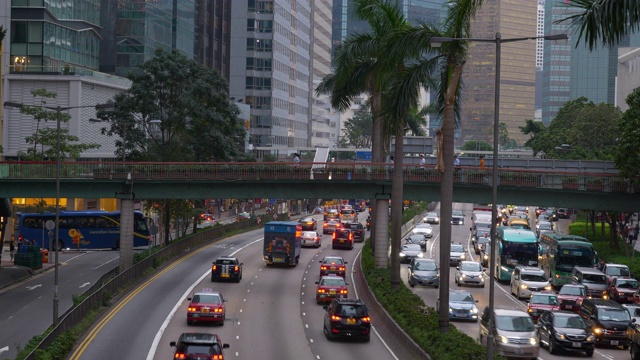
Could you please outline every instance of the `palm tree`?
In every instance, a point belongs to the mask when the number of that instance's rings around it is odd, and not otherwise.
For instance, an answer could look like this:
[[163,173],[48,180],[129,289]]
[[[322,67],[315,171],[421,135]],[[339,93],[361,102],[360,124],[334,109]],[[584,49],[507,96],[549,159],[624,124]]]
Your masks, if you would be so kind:
[[[316,93],[330,93],[332,107],[340,111],[348,109],[354,98],[366,92],[370,97],[373,120],[372,143],[372,163],[383,163],[384,155],[384,148],[382,139],[384,118],[382,111],[382,92],[390,74],[395,70],[387,52],[389,35],[394,29],[407,23],[396,7],[386,1],[374,0],[355,0],[355,12],[361,18],[367,21],[372,29],[372,33],[356,34],[352,35],[336,48],[334,55],[335,68],[334,73],[326,76],[316,89]],[[374,216],[372,223],[372,238],[377,239],[373,245],[376,256],[376,267],[384,269],[387,265],[387,242],[386,229],[379,228]],[[378,210],[374,204],[373,209],[374,214],[387,214],[387,204]],[[376,235],[379,231],[385,231],[384,236]]]
[[635,33],[640,27],[640,3],[636,0],[618,0],[614,1],[606,0],[566,0],[565,3],[568,7],[579,8],[579,12],[559,21],[570,21],[572,26],[579,29],[579,35],[577,43],[581,41],[583,37],[585,42],[591,50],[601,41],[604,46],[611,46],[617,44],[624,37],[631,33]]
[[[459,123],[460,93],[460,80],[467,53],[467,45],[465,41],[455,41],[442,44],[440,48],[432,48],[431,37],[470,38],[470,23],[477,10],[482,4],[483,0],[459,0],[451,3],[444,22],[440,27],[422,23],[418,26],[400,30],[392,52],[397,51],[412,54],[413,60],[390,89],[392,102],[390,108],[395,109],[397,118],[403,116],[405,110],[415,106],[420,87],[436,88],[438,96],[438,115],[442,117],[442,126],[439,131],[438,148],[438,168],[442,173],[440,200],[441,210],[440,243],[440,263],[442,267],[449,262],[451,238],[451,223],[453,191],[454,128]],[[440,302],[440,330],[449,331],[448,309],[449,299],[448,286],[440,286],[439,294]],[[442,284],[449,285],[449,271],[442,271],[440,280]],[[435,87],[430,76],[437,67],[440,80]]]

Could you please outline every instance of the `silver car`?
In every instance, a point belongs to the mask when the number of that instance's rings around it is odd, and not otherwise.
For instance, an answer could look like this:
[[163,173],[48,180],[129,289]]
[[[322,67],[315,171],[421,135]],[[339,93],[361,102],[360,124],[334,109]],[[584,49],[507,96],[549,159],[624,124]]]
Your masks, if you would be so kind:
[[426,259],[416,258],[411,263],[409,267],[408,282],[411,287],[418,285],[439,287],[439,269],[434,259]]
[[421,234],[427,238],[431,238],[433,235],[433,229],[430,224],[426,223],[422,223],[417,225],[416,225],[412,231],[413,234]]
[[484,272],[480,263],[473,261],[462,261],[459,266],[456,267],[455,278],[455,283],[459,286],[466,285],[470,285],[479,286],[484,288],[485,285]]
[[423,257],[423,253],[420,245],[418,244],[405,244],[404,246],[403,244],[400,253],[400,258],[401,262],[410,262],[412,259],[417,258],[421,258]]
[[439,224],[440,220],[438,214],[434,212],[428,212],[423,218],[423,222],[431,224]]
[[302,246],[307,246],[319,248],[321,245],[321,238],[316,231],[303,231],[302,234]]
[[464,248],[462,244],[457,244],[453,243],[451,244],[450,257],[450,266],[453,265],[457,265],[461,263],[462,261],[466,260],[466,249]]
[[[530,316],[525,312],[520,310],[502,309],[495,309],[493,312],[494,333],[492,334],[495,340],[495,350],[497,354],[511,358],[519,358],[534,359],[538,357],[539,351],[539,347],[538,338],[534,324]],[[489,326],[490,314],[488,306],[482,314],[480,322],[480,343],[486,347],[489,333]]]

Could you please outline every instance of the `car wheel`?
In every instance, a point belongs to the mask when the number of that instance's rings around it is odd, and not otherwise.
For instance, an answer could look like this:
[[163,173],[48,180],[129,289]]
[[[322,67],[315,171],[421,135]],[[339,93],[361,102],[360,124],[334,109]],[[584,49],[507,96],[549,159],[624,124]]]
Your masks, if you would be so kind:
[[[592,349],[590,350],[586,350],[585,353],[587,357],[593,357],[594,350]],[[633,358],[632,356],[632,360],[636,360]],[[640,358],[637,359],[640,360]]]
[[631,359],[634,360],[640,360],[640,350],[637,344],[633,343],[632,342],[630,354],[631,354]]
[[623,345],[622,346],[623,350],[628,350],[629,349],[629,345],[625,345],[627,344]]
[[330,332],[326,327],[326,324],[323,328],[323,331],[327,340],[332,341],[334,338],[332,334]]
[[370,342],[370,335],[368,335],[364,338],[364,342]]
[[211,282],[215,282],[216,280],[214,276],[211,277]]
[[193,322],[187,319],[187,325],[192,325],[193,323]]
[[485,288],[485,284],[483,284],[482,283],[481,288]]
[[241,276],[240,276],[238,277],[237,277],[235,282],[238,283],[240,282],[241,278]]
[[548,349],[550,354],[555,354],[557,352],[555,347],[553,338],[552,338],[550,334],[548,344]]

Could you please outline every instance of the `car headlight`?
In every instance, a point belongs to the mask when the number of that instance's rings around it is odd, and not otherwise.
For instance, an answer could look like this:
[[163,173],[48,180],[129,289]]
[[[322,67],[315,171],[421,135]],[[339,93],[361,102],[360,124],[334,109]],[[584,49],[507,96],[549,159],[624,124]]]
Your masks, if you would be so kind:
[[467,276],[463,273],[462,275],[461,273],[461,278],[463,278]]
[[529,343],[532,345],[537,345],[537,339],[536,337],[532,337],[529,339]]
[[460,257],[461,259],[465,259],[466,257],[465,253],[464,255],[463,253]]
[[400,257],[405,257],[406,256],[402,251],[400,254]]
[[480,282],[484,282],[485,281],[483,276],[481,274],[480,276]]
[[524,284],[521,284],[520,287],[522,289],[528,289],[528,286]]
[[449,313],[453,313],[453,309],[449,307]]
[[564,340],[565,339],[565,335],[561,333],[557,333],[556,332],[555,337],[560,340]]
[[504,344],[508,344],[508,338],[505,336],[502,335],[497,338]]
[[417,257],[418,256],[419,257],[423,257],[423,253],[418,253]]
[[603,329],[598,327],[597,327],[593,329],[594,333],[597,334],[601,334],[603,333]]
[[550,285],[546,286],[545,285],[545,290],[552,290],[552,286]]
[[471,310],[470,312],[473,314],[477,314],[478,312],[478,310],[476,306],[474,306]]
[[482,257],[486,260],[488,260],[488,255],[486,254]]
[[592,334],[590,334],[587,338],[586,340],[589,342],[591,342],[595,341],[595,336]]

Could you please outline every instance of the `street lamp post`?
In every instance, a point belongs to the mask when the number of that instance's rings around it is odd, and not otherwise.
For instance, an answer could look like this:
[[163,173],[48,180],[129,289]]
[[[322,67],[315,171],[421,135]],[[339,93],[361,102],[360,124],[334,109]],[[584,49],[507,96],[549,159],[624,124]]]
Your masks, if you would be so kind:
[[[543,36],[513,38],[503,39],[498,31],[493,39],[469,38],[431,37],[431,43],[432,47],[440,47],[442,43],[457,41],[484,42],[490,42],[495,43],[495,82],[493,138],[492,187],[492,219],[490,239],[491,250],[494,251],[496,244],[497,202],[497,172],[499,136],[500,77],[500,69],[501,47],[502,43],[542,39],[546,40],[563,41],[568,39],[567,34],[559,34]],[[489,330],[487,338],[487,359],[492,360],[494,351],[494,326],[495,326],[493,314],[495,306],[495,293],[494,289],[495,285],[495,256],[490,256],[490,267],[489,321]]]
[[59,262],[58,258],[59,248],[59,228],[60,202],[60,177],[61,127],[61,115],[62,111],[66,111],[72,109],[84,108],[107,109],[112,108],[113,104],[102,104],[87,106],[75,106],[67,107],[55,106],[29,105],[13,102],[5,102],[3,106],[7,109],[30,107],[34,107],[56,111],[56,155],[55,178],[55,192],[56,196],[55,203],[55,225],[54,259],[54,286],[53,309],[53,323],[54,327],[58,325],[59,303],[58,290],[59,278],[58,273]]

